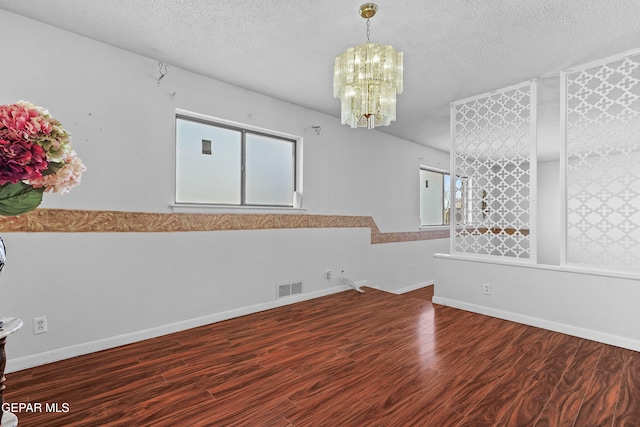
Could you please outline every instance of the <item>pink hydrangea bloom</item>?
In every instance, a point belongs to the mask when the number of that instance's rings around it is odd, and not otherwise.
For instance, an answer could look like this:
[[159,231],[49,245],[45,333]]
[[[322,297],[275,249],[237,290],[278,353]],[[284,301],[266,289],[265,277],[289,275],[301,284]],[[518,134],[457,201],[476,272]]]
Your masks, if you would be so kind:
[[5,139],[0,139],[0,186],[9,182],[14,184],[20,181],[36,179],[42,176],[42,172],[48,168],[48,162],[46,161],[44,149],[39,145],[35,144],[28,140],[20,139],[15,140]]
[[48,125],[43,126],[41,112],[32,105],[25,102],[21,102],[14,104],[0,106],[0,121],[5,128],[22,132],[25,139],[40,132],[45,133],[51,129]]
[[35,188],[43,188],[45,192],[66,193],[73,187],[79,184],[82,173],[86,168],[71,147],[70,137],[59,121],[50,116],[46,110],[23,100],[14,104],[0,105],[0,186],[22,182]]
[[82,162],[77,156],[75,151],[71,151],[64,159],[64,166],[54,174],[46,175],[36,179],[31,180],[30,183],[35,188],[45,187],[45,192],[51,192],[65,194],[69,192],[69,190],[80,183],[82,172],[86,170],[86,168]]

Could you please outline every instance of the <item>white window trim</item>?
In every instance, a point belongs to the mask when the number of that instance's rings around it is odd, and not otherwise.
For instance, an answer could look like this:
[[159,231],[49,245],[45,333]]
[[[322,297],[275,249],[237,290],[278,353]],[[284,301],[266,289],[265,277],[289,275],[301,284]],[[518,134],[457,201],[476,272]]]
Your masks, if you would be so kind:
[[224,205],[202,204],[174,203],[170,205],[173,213],[216,213],[220,214],[227,213],[247,213],[249,210],[252,213],[302,213],[307,211],[307,209],[303,207],[295,207],[251,206],[238,206]]
[[173,194],[174,202],[169,205],[174,213],[235,213],[251,211],[253,213],[283,213],[287,212],[294,213],[305,212],[303,193],[303,137],[295,135],[220,118],[182,109],[176,108],[174,115],[174,134],[175,136],[176,116],[184,116],[210,122],[216,124],[225,125],[271,135],[295,141],[296,151],[296,166],[295,187],[300,199],[300,206],[256,206],[213,204],[175,203],[176,187],[176,177],[177,159],[174,145]]
[[450,230],[450,225],[420,225],[419,229],[422,230]]

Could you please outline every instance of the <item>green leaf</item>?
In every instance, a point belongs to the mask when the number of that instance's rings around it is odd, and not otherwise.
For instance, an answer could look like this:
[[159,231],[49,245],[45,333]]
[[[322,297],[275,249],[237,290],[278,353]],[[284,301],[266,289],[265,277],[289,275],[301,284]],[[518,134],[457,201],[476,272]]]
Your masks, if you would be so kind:
[[64,163],[53,162],[49,162],[48,164],[48,168],[44,171],[42,171],[42,175],[44,176],[56,173],[64,166]]
[[0,215],[7,216],[16,216],[33,210],[41,204],[44,188],[35,188],[22,182],[15,183],[17,184],[8,183],[0,186]]

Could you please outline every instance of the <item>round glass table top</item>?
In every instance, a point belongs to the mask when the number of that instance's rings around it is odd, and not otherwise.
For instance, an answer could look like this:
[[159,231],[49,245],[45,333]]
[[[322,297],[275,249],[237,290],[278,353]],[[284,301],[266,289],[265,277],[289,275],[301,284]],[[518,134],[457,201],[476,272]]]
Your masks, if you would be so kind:
[[4,338],[20,329],[23,325],[23,321],[20,319],[9,317],[0,317],[0,324],[3,326],[0,326],[0,339]]

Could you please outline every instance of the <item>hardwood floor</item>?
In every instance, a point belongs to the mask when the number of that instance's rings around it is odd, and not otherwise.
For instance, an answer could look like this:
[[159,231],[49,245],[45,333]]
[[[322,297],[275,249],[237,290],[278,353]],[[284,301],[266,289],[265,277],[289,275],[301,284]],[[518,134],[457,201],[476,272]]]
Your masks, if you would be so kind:
[[[360,426],[640,426],[640,353],[442,306],[431,306],[432,287],[399,295],[366,288],[366,293],[345,292],[23,371],[7,374],[5,401],[40,403],[43,411],[19,412],[20,426]],[[57,403],[60,412],[47,412],[46,404]]]

